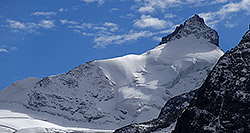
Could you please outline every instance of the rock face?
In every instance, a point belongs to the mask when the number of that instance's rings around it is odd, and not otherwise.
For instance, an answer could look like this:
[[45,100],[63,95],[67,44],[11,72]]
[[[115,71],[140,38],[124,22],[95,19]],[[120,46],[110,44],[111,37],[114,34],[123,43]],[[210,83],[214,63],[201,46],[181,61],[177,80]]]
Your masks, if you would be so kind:
[[[79,123],[84,126],[90,128],[109,129],[113,129],[133,123],[137,123],[151,120],[157,117],[160,112],[163,105],[171,98],[191,91],[199,88],[206,78],[208,73],[223,53],[216,43],[211,40],[218,40],[218,36],[216,32],[205,25],[203,19],[196,15],[186,21],[182,29],[174,33],[169,39],[153,49],[140,55],[128,55],[121,57],[106,60],[92,61],[78,66],[67,73],[54,76],[46,77],[40,80],[26,80],[25,83],[21,81],[3,90],[0,94],[0,102],[17,103],[36,112],[43,113],[44,115],[40,115],[42,120],[47,115],[57,116],[63,119]],[[24,91],[21,96],[10,92],[19,92],[22,87]],[[10,97],[6,102],[6,97]],[[57,121],[53,122],[62,124]],[[201,37],[198,33],[202,33]]]
[[217,32],[209,27],[205,24],[204,20],[197,15],[194,15],[193,17],[188,20],[184,22],[184,25],[181,24],[180,26],[176,27],[176,29],[174,32],[167,36],[162,38],[162,42],[159,44],[163,44],[166,43],[170,41],[175,41],[173,40],[179,39],[183,37],[187,37],[188,35],[192,34],[198,38],[198,39],[202,37],[208,39],[210,43],[214,44],[217,46],[219,46],[219,38]]
[[195,95],[196,90],[194,90],[187,93],[182,94],[178,96],[176,96],[167,101],[167,102],[161,110],[161,111],[158,117],[157,118],[150,121],[149,122],[137,123],[126,126],[119,129],[116,129],[114,133],[148,133],[161,130],[161,129],[168,128],[173,124],[175,124],[176,121],[179,116],[180,118],[180,116],[184,109],[188,106],[190,101],[192,100],[194,95]]
[[[65,74],[62,74],[57,76],[47,77],[36,83],[36,86],[32,89],[28,95],[26,107],[31,109],[48,113],[61,116],[67,119],[77,121],[87,121],[89,122],[95,120],[100,119],[106,115],[106,114],[93,107],[98,103],[102,103],[114,98],[115,94],[115,90],[114,89],[115,83],[105,75],[105,73],[103,69],[99,67],[96,67],[94,61],[89,62],[79,66]],[[74,115],[82,115],[82,117],[78,118]],[[83,88],[85,89],[78,89]],[[86,88],[83,87],[86,86]]]
[[199,88],[197,93],[194,99],[189,106],[178,120],[175,128],[174,133],[183,133],[206,132],[215,132],[246,133],[250,131],[250,112],[249,114],[250,106],[250,31],[248,31],[243,37],[239,44],[231,50],[225,53],[220,59],[207,78],[203,85]]

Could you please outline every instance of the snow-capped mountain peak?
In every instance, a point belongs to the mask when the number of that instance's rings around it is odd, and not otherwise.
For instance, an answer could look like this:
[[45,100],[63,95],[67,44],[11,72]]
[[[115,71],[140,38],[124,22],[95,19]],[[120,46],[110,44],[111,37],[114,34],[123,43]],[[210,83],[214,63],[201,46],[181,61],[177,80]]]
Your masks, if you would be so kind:
[[[170,98],[190,91],[199,88],[205,79],[207,74],[223,53],[216,43],[212,41],[218,39],[217,32],[206,26],[202,19],[195,15],[178,28],[175,32],[163,38],[162,43],[153,49],[140,55],[128,55],[116,58],[104,60],[92,61],[78,66],[67,73],[54,76],[50,76],[29,85],[18,83],[18,86],[25,87],[25,93],[18,98],[24,100],[15,100],[15,94],[12,94],[14,98],[9,100],[9,102],[17,102],[30,110],[48,115],[52,115],[71,122],[76,122],[83,127],[107,129],[112,129],[136,122],[146,121],[157,117],[162,107]],[[4,100],[0,92],[0,103]],[[48,119],[54,123],[59,123],[54,119]],[[9,92],[6,88],[5,92]]]
[[202,37],[209,40],[209,42],[217,46],[219,46],[219,37],[216,31],[209,27],[205,24],[204,19],[195,14],[194,16],[184,22],[184,26],[183,24],[181,24],[178,26],[176,28],[174,32],[167,36],[162,38],[162,42],[160,44],[166,43],[170,41],[174,41],[174,40],[189,36],[189,35],[193,35],[198,39],[200,39]]

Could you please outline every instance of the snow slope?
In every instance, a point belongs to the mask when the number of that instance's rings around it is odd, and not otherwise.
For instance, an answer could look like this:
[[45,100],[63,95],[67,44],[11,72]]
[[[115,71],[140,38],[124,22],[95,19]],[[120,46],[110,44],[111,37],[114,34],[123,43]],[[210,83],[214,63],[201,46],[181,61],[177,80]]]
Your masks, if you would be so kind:
[[[147,121],[157,117],[162,107],[170,98],[190,91],[199,88],[206,78],[207,74],[223,53],[216,42],[210,40],[218,40],[217,32],[206,26],[203,20],[199,16],[195,15],[184,23],[178,30],[168,36],[168,40],[163,40],[158,46],[151,50],[140,55],[129,55],[112,59],[88,62],[79,66],[64,74],[46,77],[42,79],[31,78],[16,82],[0,92],[0,104],[5,104],[5,106],[0,106],[0,109],[5,110],[9,104],[8,110],[19,112],[29,115],[38,119],[45,119],[51,123],[62,126],[70,126],[100,129],[114,129],[131,123]],[[15,108],[16,105],[24,107],[21,111]],[[65,121],[62,124],[58,119]],[[203,33],[200,37],[198,33]]]
[[[1,108],[7,108],[5,109],[0,109],[0,133],[14,133],[12,132],[19,133],[55,133],[53,132],[62,133],[69,133],[73,132],[84,133],[92,133],[94,132],[99,133],[97,132],[104,133],[109,133],[113,131],[111,130],[98,130],[85,128],[69,127],[62,126],[52,123],[45,118],[42,119],[38,117],[30,115],[31,114],[35,113],[35,115],[39,115],[39,113],[36,113],[28,110],[28,111],[22,106],[16,104],[12,104],[12,106],[15,106],[16,111],[14,113],[12,108],[10,112],[8,105],[9,104],[5,104],[1,103]],[[61,122],[65,122],[62,120],[59,119],[61,118],[56,118],[56,119]],[[19,112],[24,112],[25,113],[21,113]]]
[[142,133],[161,132],[166,132],[170,133],[174,128],[177,120],[181,115],[182,113],[187,107],[193,98],[197,91],[198,90],[194,90],[177,96],[175,96],[168,100],[161,110],[158,117],[150,121],[139,123],[134,123],[121,128],[115,130],[114,133]]

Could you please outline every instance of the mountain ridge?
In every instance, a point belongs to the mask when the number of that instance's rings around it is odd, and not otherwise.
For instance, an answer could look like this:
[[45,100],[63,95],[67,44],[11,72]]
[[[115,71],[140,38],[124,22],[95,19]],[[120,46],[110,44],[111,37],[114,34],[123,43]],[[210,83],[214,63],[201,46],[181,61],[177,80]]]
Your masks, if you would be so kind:
[[[83,127],[105,129],[114,129],[128,124],[150,120],[157,117],[160,112],[163,105],[170,99],[181,94],[186,93],[195,89],[199,88],[204,81],[208,73],[218,59],[223,53],[219,47],[211,42],[211,38],[207,38],[202,36],[197,36],[196,33],[204,33],[201,28],[198,32],[195,29],[195,34],[187,29],[183,33],[181,38],[176,38],[158,46],[151,50],[139,55],[128,55],[121,57],[104,60],[92,61],[82,64],[64,74],[46,77],[36,82],[29,85],[19,83],[19,86],[25,87],[25,92],[17,97],[14,95],[8,95],[9,103],[14,101],[28,109],[38,113],[42,113],[41,118],[50,116],[54,116],[72,122],[81,123]],[[0,94],[0,104],[4,99],[4,94],[8,93],[10,89],[4,89]],[[213,40],[218,38],[217,32],[211,30]],[[206,31],[210,31],[209,27],[200,26]],[[48,121],[58,124],[57,120],[48,119]],[[17,91],[20,87],[11,86],[14,91]],[[191,25],[188,20],[185,25]],[[204,24],[200,22],[196,24]]]

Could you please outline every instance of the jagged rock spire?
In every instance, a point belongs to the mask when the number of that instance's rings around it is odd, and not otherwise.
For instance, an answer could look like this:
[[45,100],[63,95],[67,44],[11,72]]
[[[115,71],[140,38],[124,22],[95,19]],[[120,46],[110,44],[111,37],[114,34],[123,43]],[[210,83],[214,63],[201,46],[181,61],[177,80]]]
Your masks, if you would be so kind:
[[194,16],[184,22],[184,26],[183,24],[181,24],[178,26],[176,28],[174,32],[167,36],[162,38],[162,42],[160,42],[160,44],[167,43],[167,42],[182,38],[182,37],[186,37],[192,34],[198,38],[199,39],[202,37],[209,40],[209,42],[216,45],[217,46],[219,46],[218,41],[219,43],[219,37],[216,31],[206,25],[203,18],[199,17],[196,13]]

